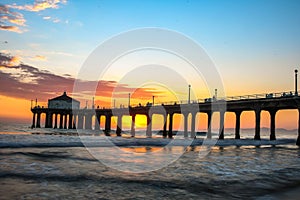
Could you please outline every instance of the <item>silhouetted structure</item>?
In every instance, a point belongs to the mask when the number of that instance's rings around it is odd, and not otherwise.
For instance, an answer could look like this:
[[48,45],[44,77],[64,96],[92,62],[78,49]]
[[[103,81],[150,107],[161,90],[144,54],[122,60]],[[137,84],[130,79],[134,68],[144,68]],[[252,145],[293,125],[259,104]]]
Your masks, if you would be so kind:
[[[70,104],[67,104],[67,108],[62,108],[59,106],[65,106],[64,103],[72,101],[77,103],[77,101],[69,97],[64,93],[62,96],[49,100],[49,108],[45,108],[35,107],[30,110],[33,112],[33,120],[32,127],[40,127],[40,117],[42,113],[46,113],[45,126],[47,128],[58,128],[57,120],[57,116],[60,115],[60,121],[59,128],[67,128],[72,129],[77,127],[79,129],[92,129],[92,119],[95,115],[95,130],[100,130],[100,120],[101,116],[105,116],[105,133],[109,134],[111,127],[111,116],[117,116],[117,125],[116,134],[121,137],[122,127],[122,117],[129,114],[132,118],[131,131],[131,135],[135,137],[135,119],[136,115],[145,115],[147,118],[147,128],[146,133],[147,137],[152,137],[152,115],[157,113],[164,116],[163,136],[166,137],[172,138],[173,134],[173,114],[182,114],[184,117],[184,136],[188,138],[188,116],[191,115],[191,124],[190,137],[194,138],[195,136],[196,114],[199,112],[206,113],[208,117],[207,132],[207,138],[211,138],[211,121],[213,113],[219,112],[220,114],[219,139],[224,139],[224,118],[225,112],[232,112],[236,114],[235,133],[235,138],[240,140],[240,116],[243,111],[255,111],[255,135],[253,139],[260,140],[260,131],[261,111],[268,111],[270,114],[270,140],[276,140],[275,129],[275,118],[277,111],[285,109],[297,109],[299,113],[298,126],[298,132],[297,145],[300,145],[300,98],[297,93],[286,94],[286,92],[278,94],[267,94],[260,98],[256,95],[252,100],[250,95],[244,100],[242,96],[238,99],[231,97],[227,101],[208,98],[202,101],[204,102],[196,102],[184,104],[177,104],[154,106],[154,105],[130,107],[129,108],[99,109],[79,109],[79,103],[77,109],[71,109]],[[62,101],[66,101],[66,102],[56,105],[55,100]],[[168,132],[167,130],[167,118],[169,122]],[[53,124],[53,117],[55,114],[54,127]],[[226,103],[226,111],[223,105]],[[54,107],[52,107],[52,102],[54,102]]]
[[72,109],[72,105],[73,107],[73,109],[79,109],[80,107],[80,102],[70,97],[64,91],[63,95],[59,96],[55,98],[51,99],[48,100],[48,108],[53,109]]
[[[64,91],[63,95],[48,100],[48,108],[40,108],[39,106],[35,106],[32,110],[33,114],[33,119],[32,128],[40,128],[41,126],[40,120],[41,118],[41,114],[44,113],[46,114],[45,123],[45,128],[54,128],[67,129],[67,121],[69,122],[68,127],[69,128],[76,128],[75,123],[76,125],[76,120],[73,116],[72,111],[72,107],[73,105],[73,109],[80,109],[80,102],[70,97]],[[58,125],[58,115],[60,120]],[[54,127],[53,124],[53,116],[54,118]]]

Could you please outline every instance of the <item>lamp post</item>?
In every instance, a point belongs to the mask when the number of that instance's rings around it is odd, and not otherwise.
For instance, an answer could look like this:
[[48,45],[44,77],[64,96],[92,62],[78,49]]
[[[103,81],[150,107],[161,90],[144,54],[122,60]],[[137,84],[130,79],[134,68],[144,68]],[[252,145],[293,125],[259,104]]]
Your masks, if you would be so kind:
[[31,98],[31,108],[32,110],[33,101]]
[[94,109],[94,96],[92,99],[92,109]]
[[154,96],[152,96],[152,106],[154,106]]
[[188,94],[188,104],[190,104],[190,91],[191,85],[188,85],[189,89]]
[[295,96],[298,96],[297,85],[297,75],[298,71],[296,68],[294,72],[295,72]]
[[130,107],[130,96],[131,96],[129,92],[128,97],[128,107]]

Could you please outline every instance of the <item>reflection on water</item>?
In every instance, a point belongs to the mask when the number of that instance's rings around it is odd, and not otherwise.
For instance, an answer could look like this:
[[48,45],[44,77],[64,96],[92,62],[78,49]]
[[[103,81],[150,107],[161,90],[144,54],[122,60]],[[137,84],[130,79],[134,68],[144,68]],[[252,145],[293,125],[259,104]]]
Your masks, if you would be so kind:
[[[176,199],[298,199],[300,192],[300,149],[294,143],[284,144],[265,144],[251,140],[224,140],[225,145],[213,146],[185,146],[185,140],[174,140],[176,145],[163,146],[170,143],[168,139],[156,139],[110,138],[118,147],[108,146],[103,136],[98,134],[86,137],[89,141],[100,142],[99,146],[93,146],[88,149],[83,146],[79,138],[72,135],[64,136],[65,132],[56,130],[58,135],[41,134],[53,131],[48,129],[34,129],[38,134],[31,135],[11,134],[0,134],[0,162],[0,186],[1,199],[134,199],[155,199],[159,198]],[[297,138],[287,133],[278,133],[278,138]],[[148,173],[127,173],[123,171],[137,172],[149,169]],[[167,165],[163,165],[166,159],[173,160]],[[151,165],[157,166],[157,170],[150,171]],[[16,127],[8,130],[15,133]],[[253,138],[253,132],[246,137]],[[108,164],[116,167],[111,169]],[[101,159],[97,160],[97,154]],[[203,155],[203,151],[208,153]]]
[[[273,197],[284,199],[284,197],[295,198],[299,187],[300,179],[300,152],[299,148],[291,148],[284,146],[278,147],[265,146],[257,147],[237,147],[233,146],[225,147],[212,147],[210,153],[204,157],[198,157],[203,147],[169,147],[165,148],[148,146],[144,147],[120,147],[125,154],[130,153],[140,154],[153,153],[157,156],[152,157],[154,163],[162,161],[159,155],[163,152],[185,152],[182,156],[174,162],[167,166],[158,170],[146,173],[137,174],[120,172],[110,168],[95,159],[86,149],[81,147],[63,148],[2,148],[0,152],[1,165],[0,176],[1,189],[2,199],[23,198],[45,199],[50,198],[114,198],[144,198],[150,199],[157,198],[165,198],[180,199],[184,198],[199,199],[223,199]],[[117,163],[122,167],[127,163],[132,163],[137,166],[144,162],[139,156],[118,160],[118,155],[110,157],[111,161]],[[103,153],[111,151],[111,147],[96,148]]]

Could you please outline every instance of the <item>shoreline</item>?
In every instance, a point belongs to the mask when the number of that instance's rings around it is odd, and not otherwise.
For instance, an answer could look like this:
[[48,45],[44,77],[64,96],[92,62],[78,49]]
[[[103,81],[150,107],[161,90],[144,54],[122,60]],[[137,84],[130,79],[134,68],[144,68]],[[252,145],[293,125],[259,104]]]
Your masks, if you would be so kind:
[[[222,140],[215,139],[211,139],[195,138],[195,139],[180,137],[174,137],[173,139],[156,137],[157,138],[133,137],[121,137],[97,135],[96,136],[90,135],[81,135],[81,136],[58,134],[48,134],[40,133],[38,134],[0,134],[0,148],[19,148],[42,147],[115,147],[113,146],[122,147],[139,147],[146,146],[163,147],[167,146],[168,147],[176,146],[189,147],[187,146],[194,147],[203,146],[210,147],[215,146],[220,147],[237,146],[235,147],[248,146],[259,147],[264,146],[268,146],[275,147],[278,145],[289,145],[294,147],[298,147],[296,144],[296,139],[282,139],[272,140],[266,139],[256,140],[248,138],[242,139],[234,139],[230,138]],[[29,141],[28,135],[31,136]]]

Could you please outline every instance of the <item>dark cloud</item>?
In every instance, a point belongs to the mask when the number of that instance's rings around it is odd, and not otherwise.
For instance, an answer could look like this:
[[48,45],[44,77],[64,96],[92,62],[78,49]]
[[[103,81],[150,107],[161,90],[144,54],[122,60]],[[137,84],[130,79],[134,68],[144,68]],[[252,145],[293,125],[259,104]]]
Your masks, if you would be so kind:
[[[76,80],[70,76],[62,75],[64,76],[57,75],[45,70],[41,70],[35,67],[29,65],[23,64],[14,65],[13,61],[15,57],[0,53],[0,94],[6,96],[25,99],[34,99],[37,97],[39,100],[44,102],[53,97],[59,95],[64,91],[71,93],[73,90],[74,82],[77,81],[80,86],[79,93],[74,95],[79,98],[82,97],[81,101],[88,95],[94,95],[100,97],[128,98],[128,92],[135,91],[134,96],[138,98],[139,96],[152,98],[152,95],[159,95],[160,92],[150,88],[144,88],[140,89],[132,88],[125,84],[118,85],[118,83],[114,81],[96,81]],[[96,86],[96,92],[91,90]],[[115,94],[114,91],[118,91]]]

